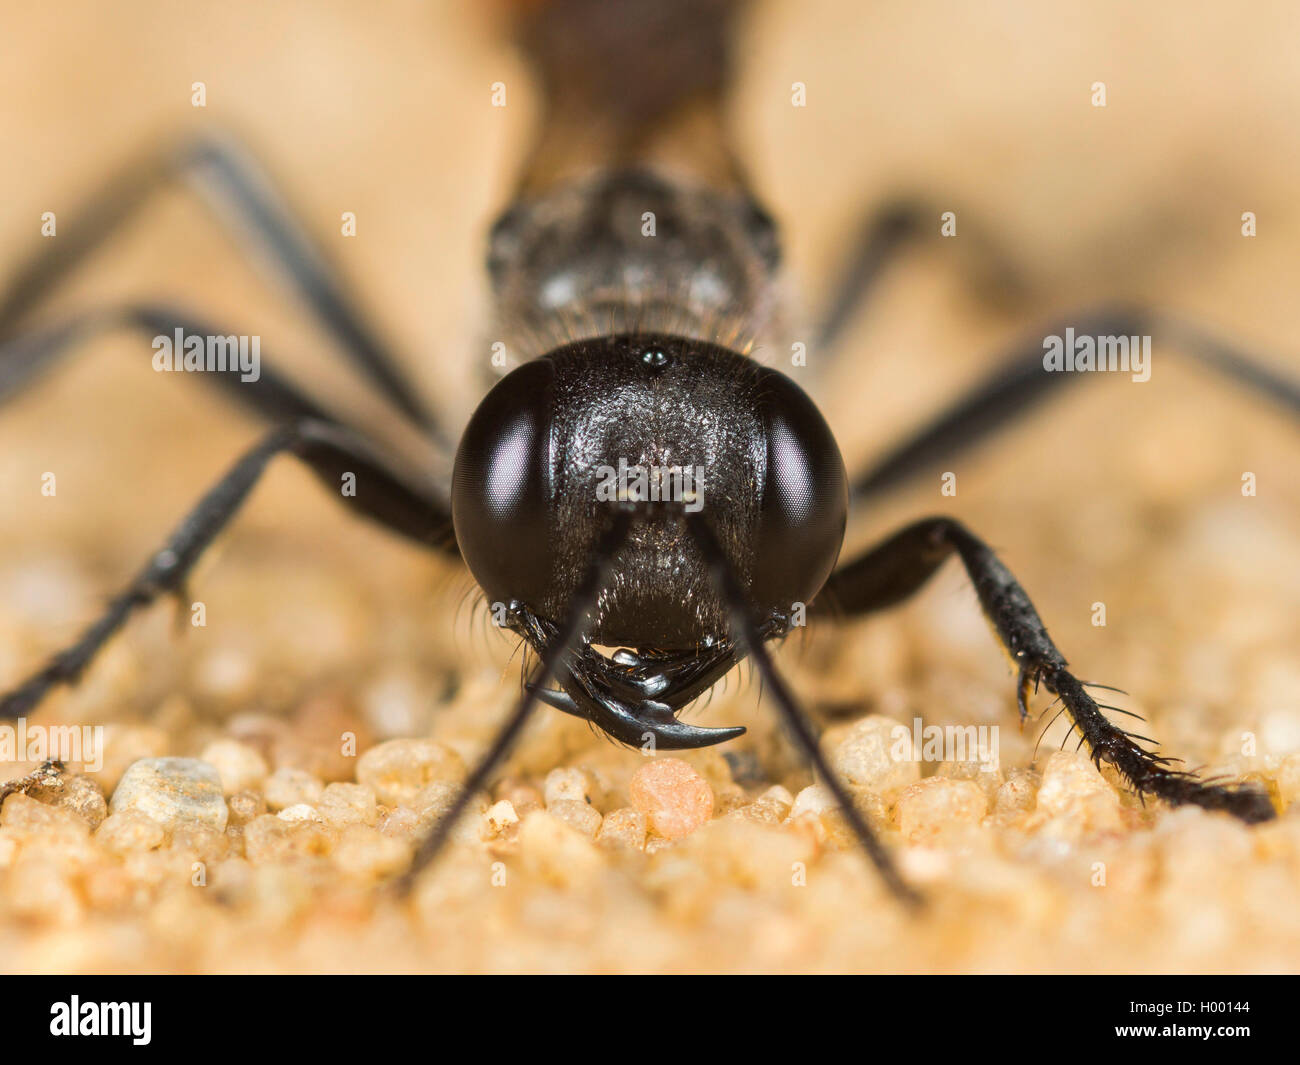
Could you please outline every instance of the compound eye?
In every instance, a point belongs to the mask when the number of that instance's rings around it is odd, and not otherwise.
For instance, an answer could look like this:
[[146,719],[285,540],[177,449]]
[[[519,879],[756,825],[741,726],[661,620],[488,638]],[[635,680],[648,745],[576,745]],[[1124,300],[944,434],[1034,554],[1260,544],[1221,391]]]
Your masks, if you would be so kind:
[[553,366],[545,359],[524,364],[494,385],[468,422],[457,452],[453,474],[452,513],[458,545],[468,567],[492,603],[519,600],[536,607],[546,600],[554,568],[555,544],[551,519],[552,477],[550,454]]
[[751,580],[751,594],[757,606],[788,612],[795,602],[807,603],[819,592],[837,561],[845,532],[848,506],[847,476],[841,454],[825,420],[807,395],[784,375],[769,370],[760,387],[766,424],[766,464]]

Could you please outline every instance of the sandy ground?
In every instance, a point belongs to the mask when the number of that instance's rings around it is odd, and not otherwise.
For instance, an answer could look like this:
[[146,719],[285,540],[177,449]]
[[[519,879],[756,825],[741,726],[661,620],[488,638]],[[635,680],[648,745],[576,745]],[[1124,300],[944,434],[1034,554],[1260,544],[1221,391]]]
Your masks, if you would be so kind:
[[[956,465],[958,495],[941,498],[936,474],[856,519],[850,549],[926,512],[952,511],[1002,551],[1080,675],[1124,688],[1168,753],[1269,786],[1282,817],[1254,830],[1193,810],[1144,809],[1071,755],[1064,728],[1016,730],[1011,676],[955,566],[898,612],[789,643],[779,659],[845,759],[883,718],[1000,727],[1000,769],[963,782],[961,766],[861,761],[860,798],[932,906],[912,920],[887,898],[741,674],[698,712],[701,723],[750,726],[730,747],[687,756],[713,791],[715,818],[680,841],[640,840],[629,789],[644,761],[555,713],[535,720],[494,797],[511,804],[465,822],[456,848],[403,908],[377,890],[505,711],[519,684],[515,647],[472,609],[467,577],[346,518],[301,470],[277,466],[190,590],[208,614],[202,629],[158,606],[112,645],[78,691],[52,698],[32,723],[107,724],[105,768],[63,792],[8,798],[0,815],[0,965],[11,971],[230,970],[828,971],[1293,970],[1300,968],[1300,710],[1297,431],[1282,415],[1157,349],[1151,382],[1091,381]],[[735,117],[758,184],[788,233],[792,295],[812,309],[859,209],[913,188],[996,234],[1031,285],[1021,301],[993,308],[979,298],[964,250],[935,243],[893,271],[836,363],[814,363],[808,378],[851,462],[863,461],[988,368],[1018,330],[1058,311],[1113,296],[1178,308],[1300,374],[1289,311],[1296,287],[1297,31],[1294,6],[1074,5],[995,4],[961,15],[940,3],[764,3],[746,39]],[[248,4],[213,7],[140,2],[11,12],[0,48],[1,277],[37,242],[42,211],[66,218],[98,176],[166,132],[216,125],[241,130],[283,180],[314,229],[330,241],[342,210],[358,213],[358,237],[328,245],[426,391],[454,425],[472,410],[484,359],[481,237],[524,144],[532,100],[518,63],[480,18],[451,5]],[[107,337],[0,416],[0,683],[16,680],[73,636],[259,428],[183,380],[153,375],[140,339]],[[144,295],[182,300],[277,349],[304,376],[373,418],[304,316],[280,301],[185,198],[169,195],[64,288],[48,311]],[[225,772],[225,828],[155,824],[104,805],[132,759],[202,755]],[[487,107],[490,83],[519,87],[503,111]],[[790,107],[791,82],[809,85],[809,107]],[[192,82],[207,83],[208,108],[190,107]],[[1245,210],[1258,214],[1259,236],[1240,236]],[[1109,86],[1105,110],[1088,103],[1097,80]]]

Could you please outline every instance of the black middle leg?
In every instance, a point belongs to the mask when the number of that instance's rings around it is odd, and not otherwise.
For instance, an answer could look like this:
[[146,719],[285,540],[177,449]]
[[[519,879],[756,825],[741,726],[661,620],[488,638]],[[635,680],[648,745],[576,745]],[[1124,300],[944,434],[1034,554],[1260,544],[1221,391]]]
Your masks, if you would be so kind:
[[1092,372],[1050,372],[1043,367],[1043,337],[1064,335],[1068,326],[1078,336],[1151,336],[1154,343],[1198,361],[1295,415],[1300,415],[1300,383],[1266,368],[1258,359],[1188,323],[1163,315],[1120,307],[1095,311],[1066,322],[1056,322],[1028,338],[967,394],[853,480],[852,491],[855,502],[889,490],[931,466],[962,453],[1057,394],[1067,384],[1099,375]]
[[982,608],[1018,669],[1017,700],[1022,722],[1028,715],[1027,700],[1030,688],[1041,685],[1059,698],[1096,763],[1110,762],[1140,795],[1153,795],[1173,804],[1191,804],[1214,810],[1223,810],[1247,822],[1267,821],[1276,815],[1266,794],[1251,787],[1208,784],[1187,772],[1171,768],[1171,759],[1155,755],[1139,746],[1131,735],[1111,722],[1088,692],[1086,686],[1067,670],[1067,661],[1054,644],[1027,594],[990,548],[953,518],[937,517],[917,522],[835,571],[814,604],[820,613],[858,616],[891,606],[910,596],[955,552],[960,558],[976,590]]
[[[185,309],[154,304],[137,304],[77,312],[54,323],[48,323],[0,340],[0,407],[31,385],[77,346],[111,330],[129,328],[150,336],[171,336],[178,330],[188,336],[227,336],[227,331],[217,329]],[[245,379],[238,370],[190,371],[180,376],[196,378],[240,403],[245,409],[272,423],[287,423],[307,419],[341,425],[341,420],[276,368],[276,361],[268,355],[259,359],[256,378]]]
[[[0,343],[7,345],[19,338],[29,316],[66,277],[133,219],[164,187],[179,182],[191,187],[227,230],[239,238],[248,253],[300,299],[340,346],[342,353],[386,398],[446,450],[454,444],[410,383],[397,360],[353,300],[319,244],[310,237],[259,165],[233,138],[209,135],[153,152],[128,166],[93,193],[83,208],[63,225],[61,234],[23,261],[0,294]],[[82,330],[87,326],[100,327],[106,319],[130,319],[152,308],[124,308],[116,311],[81,313],[57,328]],[[5,390],[5,371],[0,367],[0,396]],[[41,331],[27,337],[40,343]],[[6,358],[21,351],[3,352]]]
[[[831,295],[821,313],[816,334],[816,346],[818,351],[833,351],[841,341],[847,327],[865,308],[876,293],[882,275],[911,248],[940,235],[943,211],[938,205],[913,198],[899,198],[883,205],[862,218],[851,251],[831,287]],[[1025,294],[1026,286],[1013,267],[1011,258],[992,233],[972,228],[970,223],[963,221],[963,230],[973,248],[974,281],[981,292],[1000,299],[1019,298]]]

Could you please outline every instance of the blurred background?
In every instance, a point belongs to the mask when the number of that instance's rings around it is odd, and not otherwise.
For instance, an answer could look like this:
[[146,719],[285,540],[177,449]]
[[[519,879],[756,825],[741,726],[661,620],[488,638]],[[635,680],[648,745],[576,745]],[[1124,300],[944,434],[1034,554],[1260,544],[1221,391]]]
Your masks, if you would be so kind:
[[[907,194],[958,212],[960,232],[992,233],[1025,284],[1017,298],[989,303],[962,242],[928,242],[890,269],[835,361],[813,366],[811,384],[851,466],[864,462],[988,370],[1018,336],[1060,314],[1112,298],[1176,310],[1300,376],[1300,347],[1293,326],[1300,231],[1300,10],[1292,3],[981,3],[760,0],[743,26],[731,112],[753,184],[784,230],[795,337],[814,320],[857,219],[874,205]],[[487,226],[507,199],[538,108],[525,68],[504,39],[501,7],[443,2],[168,3],[163,0],[25,5],[0,3],[0,285],[38,244],[43,211],[68,220],[101,180],[161,141],[212,128],[240,135],[271,171],[437,409],[458,429],[482,393],[487,303],[482,263]],[[953,510],[1004,554],[1082,675],[1130,689],[1169,748],[1198,764],[1230,764],[1243,729],[1259,731],[1278,757],[1300,750],[1297,431],[1279,412],[1156,347],[1150,384],[1087,380],[959,465],[957,498],[940,497],[937,472],[858,518],[846,551],[924,513]],[[174,641],[163,609],[134,625],[82,692],[50,708],[75,720],[122,716],[204,735],[250,702],[280,713],[329,683],[387,706],[374,678],[436,677],[450,692],[488,675],[508,698],[516,683],[510,643],[471,620],[464,575],[345,517],[301,470],[279,464],[194,587],[209,608],[208,629]],[[105,336],[0,414],[0,683],[10,683],[75,634],[104,596],[120,588],[192,502],[260,432],[256,423],[180,375],[153,374],[144,338]],[[373,423],[387,418],[334,361],[306,315],[265,281],[186,192],[169,192],[74,275],[40,314],[145,297],[191,305],[229,332],[252,333],[295,372]],[[784,654],[815,709],[831,716],[843,705],[1007,725],[1002,758],[1028,764],[1035,734],[1011,735],[1011,682],[955,567],[911,606]],[[431,708],[414,702],[371,712],[377,734],[438,729]],[[754,714],[752,690],[734,688],[708,722]],[[783,764],[769,725],[754,737],[762,756]],[[343,211],[356,212],[357,237],[338,236]],[[490,107],[490,86],[507,83],[509,106]],[[1242,472],[1257,474],[1259,496],[1241,497]],[[58,496],[40,496],[43,472],[57,472]],[[1242,212],[1256,212],[1258,236],[1241,236]],[[807,84],[807,107],[790,106],[794,81]],[[1108,603],[1108,626],[1090,624],[1096,601]],[[1096,81],[1106,83],[1107,107],[1091,106]],[[197,81],[206,84],[206,108],[190,105]]]

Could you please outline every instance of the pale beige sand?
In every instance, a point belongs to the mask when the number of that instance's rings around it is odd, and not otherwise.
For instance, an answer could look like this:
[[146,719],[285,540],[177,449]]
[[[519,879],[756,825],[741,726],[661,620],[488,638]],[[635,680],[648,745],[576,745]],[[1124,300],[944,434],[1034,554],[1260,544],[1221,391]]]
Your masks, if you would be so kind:
[[[678,843],[604,848],[584,834],[626,838],[629,778],[644,762],[552,712],[534,722],[499,793],[526,815],[555,768],[583,769],[591,805],[552,780],[553,814],[476,820],[407,910],[383,899],[374,884],[402,861],[418,819],[399,802],[436,811],[449,759],[419,799],[400,775],[387,803],[326,782],[353,782],[359,769],[339,738],[355,732],[358,753],[393,737],[432,737],[471,761],[518,690],[513,646],[463,603],[467,578],[345,518],[303,472],[277,466],[191,592],[207,606],[207,627],[176,635],[169,607],[155,609],[115,642],[79,691],[53,699],[31,723],[109,723],[106,766],[91,789],[7,800],[0,815],[0,957],[6,970],[1293,970],[1300,967],[1300,821],[1293,812],[1254,830],[1195,811],[1145,810],[1074,759],[1048,756],[1066,737],[1059,722],[1032,760],[1037,731],[1015,729],[1011,677],[956,567],[896,613],[788,645],[779,660],[821,721],[840,726],[876,712],[896,721],[1000,725],[1001,777],[908,790],[893,770],[862,797],[932,909],[921,921],[904,917],[829,816],[787,817],[786,800],[811,783],[749,684],[736,677],[699,718],[752,730],[729,748],[687,756],[714,788],[717,819]],[[1184,13],[1179,5],[1091,5],[1068,17],[1013,3],[958,18],[943,4],[883,5],[862,25],[857,3],[824,1],[762,8],[738,96],[738,117],[762,187],[788,229],[796,287],[815,295],[856,207],[917,184],[998,232],[1035,285],[1025,303],[995,313],[978,305],[945,248],[918,254],[892,276],[841,364],[812,384],[851,461],[872,453],[981,372],[1025,322],[1105,296],[1148,299],[1240,336],[1299,374],[1290,310],[1296,285],[1294,10],[1283,5]],[[457,9],[400,4],[361,20],[346,3],[190,13],[161,2],[14,16],[0,54],[1,275],[34,243],[42,210],[64,219],[96,174],[162,129],[221,121],[249,132],[325,235],[345,209],[359,213],[359,237],[334,249],[429,391],[454,420],[472,408],[481,337],[480,235],[521,147],[530,103],[517,64]],[[1081,676],[1126,688],[1169,754],[1266,783],[1284,812],[1300,794],[1300,593],[1297,431],[1281,416],[1158,350],[1152,382],[1091,381],[960,465],[955,500],[930,479],[859,520],[850,549],[926,512],[953,511],[1003,551]],[[178,380],[153,376],[138,340],[111,338],[0,417],[0,680],[17,678],[69,639],[258,429]],[[63,292],[66,307],[144,294],[182,299],[279,349],[337,393],[342,379],[318,369],[317,335],[270,294],[195,209],[171,196]],[[121,816],[90,832],[126,763],[139,756],[204,754],[252,786],[229,803],[230,829],[165,832]],[[487,85],[502,78],[521,89],[505,113],[486,109]],[[265,800],[277,811],[308,803],[321,821],[259,817]],[[1105,113],[1086,106],[1094,80],[1111,87]],[[811,86],[807,111],[788,107],[794,80]],[[208,82],[207,113],[188,106],[193,81]],[[1258,212],[1260,236],[1239,236],[1241,211]],[[40,496],[42,473],[57,473],[57,497]],[[1241,496],[1244,471],[1257,475],[1258,496]]]

